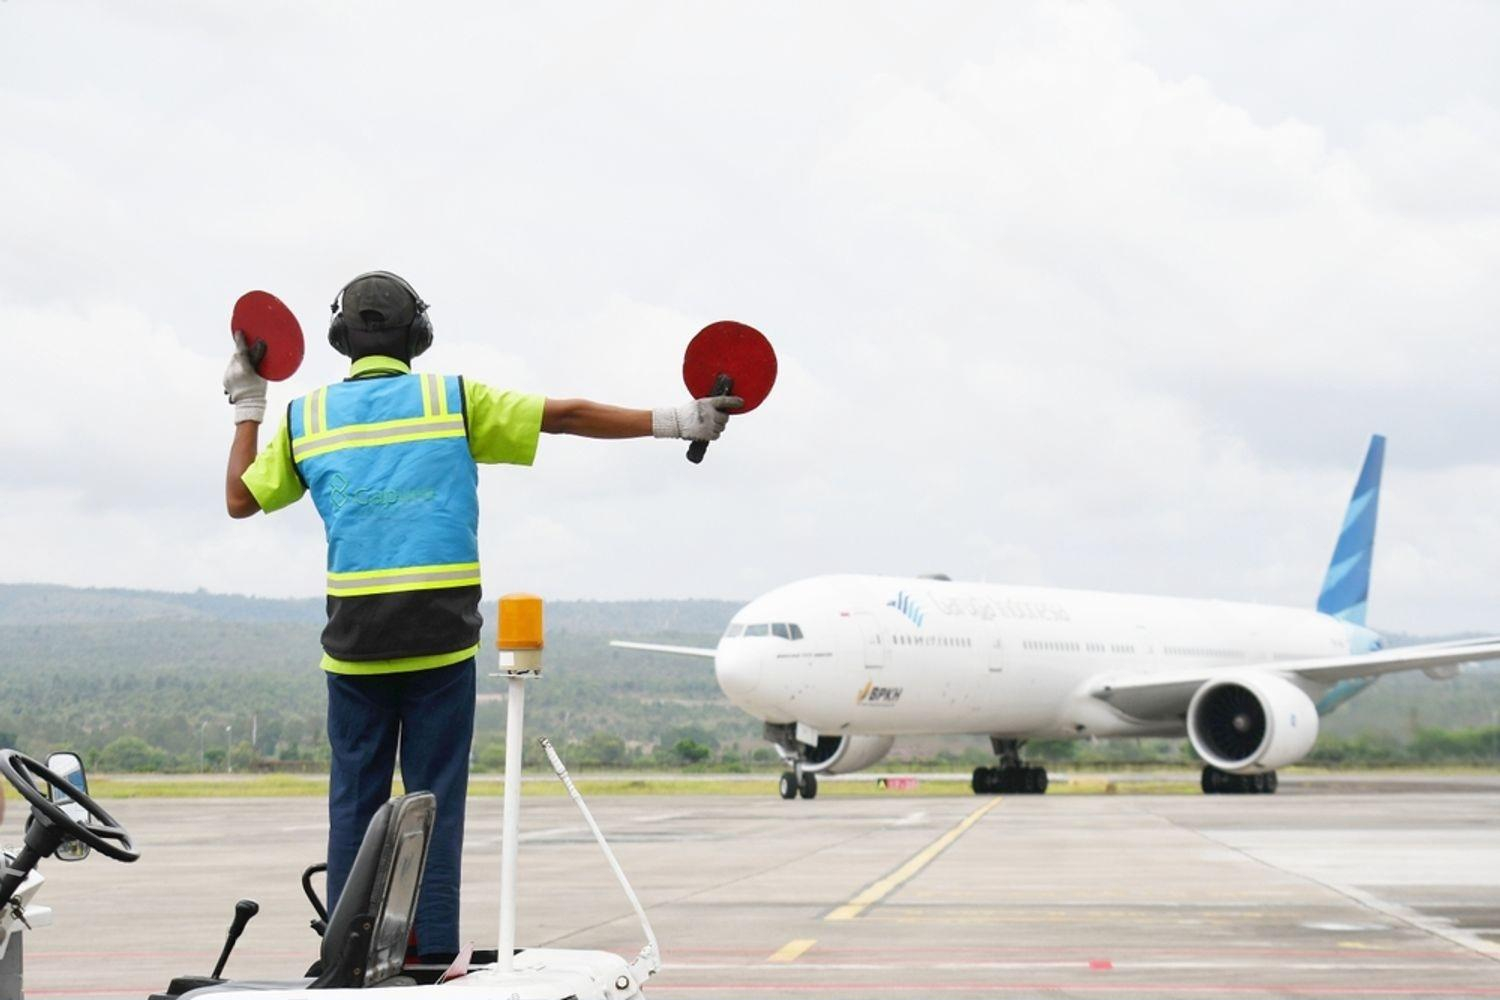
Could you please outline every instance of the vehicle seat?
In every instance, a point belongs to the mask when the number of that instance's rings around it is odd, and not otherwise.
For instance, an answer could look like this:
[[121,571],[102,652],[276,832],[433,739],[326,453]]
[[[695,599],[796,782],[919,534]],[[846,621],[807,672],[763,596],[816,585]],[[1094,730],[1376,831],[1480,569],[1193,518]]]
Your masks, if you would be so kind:
[[321,951],[321,974],[316,979],[276,982],[226,982],[181,993],[181,1000],[191,1000],[230,990],[248,991],[355,988],[391,985],[402,970],[421,886],[436,809],[435,796],[430,792],[417,792],[395,798],[382,805],[371,820],[342,893],[328,920]]

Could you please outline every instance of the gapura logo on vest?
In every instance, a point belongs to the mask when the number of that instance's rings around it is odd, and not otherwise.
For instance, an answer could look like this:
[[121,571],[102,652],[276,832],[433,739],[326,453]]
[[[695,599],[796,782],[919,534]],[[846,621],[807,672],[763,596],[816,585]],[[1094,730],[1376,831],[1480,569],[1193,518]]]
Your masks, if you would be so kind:
[[856,704],[879,706],[891,706],[900,700],[903,691],[901,687],[878,686],[871,682],[867,682],[856,698]]
[[431,488],[404,490],[376,489],[361,487],[351,484],[342,474],[336,474],[329,480],[329,496],[335,510],[340,510],[348,503],[352,502],[359,506],[372,506],[391,507],[407,504],[432,502],[436,497],[436,490]]

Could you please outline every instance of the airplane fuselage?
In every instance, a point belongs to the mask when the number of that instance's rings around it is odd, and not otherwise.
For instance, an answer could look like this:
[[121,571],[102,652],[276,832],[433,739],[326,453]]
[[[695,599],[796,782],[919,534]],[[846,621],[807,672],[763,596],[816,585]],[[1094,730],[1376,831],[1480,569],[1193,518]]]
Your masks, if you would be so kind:
[[[802,723],[827,736],[977,733],[1016,738],[1182,735],[1184,723],[1138,720],[1090,694],[1113,673],[1132,676],[1206,668],[1215,672],[1248,665],[1368,652],[1381,646],[1372,631],[1317,612],[1233,602],[954,582],[935,579],[849,575],[808,578],[771,591],[737,612],[714,654],[719,685],[739,708],[770,723]],[[1342,698],[1337,684],[1297,683],[1323,711]]]

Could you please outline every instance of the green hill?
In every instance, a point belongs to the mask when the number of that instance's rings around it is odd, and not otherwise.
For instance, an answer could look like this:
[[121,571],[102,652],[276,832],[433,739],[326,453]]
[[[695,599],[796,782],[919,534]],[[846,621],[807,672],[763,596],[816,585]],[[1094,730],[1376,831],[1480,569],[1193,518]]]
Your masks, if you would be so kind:
[[[42,752],[63,744],[93,753],[133,736],[160,753],[153,759],[163,766],[196,767],[200,758],[222,762],[225,747],[255,737],[254,754],[289,761],[324,759],[325,676],[317,667],[323,612],[322,600],[276,600],[204,593],[180,594],[32,585],[0,585],[0,743]],[[722,698],[708,661],[620,652],[606,645],[609,638],[627,637],[689,645],[712,645],[739,604],[720,601],[557,601],[547,605],[548,667],[528,699],[528,723],[559,742],[578,741],[598,732],[616,734],[627,746],[650,745],[690,738],[709,745],[752,740],[760,727]],[[499,682],[487,676],[496,669],[493,623],[487,623],[482,642],[477,747],[500,739],[504,715]]]
[[[324,675],[317,668],[322,600],[276,600],[201,592],[184,594],[34,585],[0,585],[0,743],[39,753],[64,745],[82,750],[112,767],[196,769],[201,761],[220,768],[229,746],[242,766],[255,758],[314,765],[326,759]],[[621,652],[606,645],[610,637],[710,647],[739,605],[733,601],[652,600],[648,601],[558,601],[547,604],[548,666],[528,697],[529,729],[567,745],[578,763],[673,762],[672,749],[685,740],[734,760],[755,749],[768,761],[758,722],[728,704],[705,660]],[[1376,740],[1383,746],[1408,743],[1422,730],[1492,727],[1500,710],[1500,668],[1472,668],[1453,681],[1432,681],[1419,672],[1387,677],[1324,721],[1325,742]],[[491,626],[483,638],[476,744],[483,764],[493,767],[504,720]],[[974,736],[902,739],[897,756],[984,758],[988,745]],[[1119,741],[1088,751],[1117,759],[1181,752],[1176,743]]]

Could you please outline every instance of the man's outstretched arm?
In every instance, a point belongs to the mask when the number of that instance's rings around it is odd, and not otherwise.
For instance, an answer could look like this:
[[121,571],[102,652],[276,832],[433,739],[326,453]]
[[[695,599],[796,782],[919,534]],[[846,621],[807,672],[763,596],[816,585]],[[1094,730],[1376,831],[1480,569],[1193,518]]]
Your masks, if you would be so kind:
[[717,440],[726,425],[730,413],[744,404],[737,396],[698,399],[677,407],[665,407],[652,410],[623,408],[581,399],[546,399],[540,424],[542,432],[605,439],[619,439],[643,437],[678,438],[693,440]]
[[618,407],[582,399],[548,399],[544,403],[541,425],[543,433],[563,434],[602,439],[619,439],[645,437],[652,435],[652,411]]

